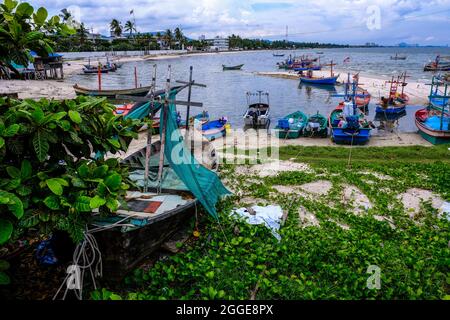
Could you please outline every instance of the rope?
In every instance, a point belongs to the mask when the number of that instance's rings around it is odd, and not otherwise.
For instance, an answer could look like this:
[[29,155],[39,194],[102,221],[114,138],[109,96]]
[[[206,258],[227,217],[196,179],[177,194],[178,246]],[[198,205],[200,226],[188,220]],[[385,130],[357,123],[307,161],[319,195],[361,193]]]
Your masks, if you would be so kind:
[[348,162],[348,167],[351,168],[352,151],[353,147],[353,143],[355,134],[352,134],[352,137],[351,142],[349,155]]
[[[118,227],[129,226],[131,225],[122,223],[136,215],[131,215],[110,225],[98,227],[84,231],[84,238],[76,247],[73,254],[73,260],[71,266],[76,267],[75,272],[69,272],[58,289],[52,300],[56,300],[65,284],[66,288],[62,297],[64,301],[69,290],[74,290],[75,297],[79,300],[83,300],[83,292],[85,272],[88,271],[90,275],[95,290],[97,290],[96,281],[94,280],[98,277],[102,277],[102,266],[103,268],[101,253],[96,240],[93,234],[99,232]],[[75,281],[76,287],[70,289],[68,279],[74,276],[76,277]]]

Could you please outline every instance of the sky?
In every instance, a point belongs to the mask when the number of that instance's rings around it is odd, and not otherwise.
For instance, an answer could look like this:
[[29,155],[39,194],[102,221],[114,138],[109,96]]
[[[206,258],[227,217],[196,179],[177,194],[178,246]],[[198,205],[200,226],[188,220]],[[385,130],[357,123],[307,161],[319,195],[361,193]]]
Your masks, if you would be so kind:
[[197,39],[201,34],[210,37],[237,34],[244,37],[282,40],[286,39],[286,26],[288,30],[288,39],[292,41],[319,42],[345,44],[362,44],[373,42],[383,45],[394,45],[402,42],[425,45],[450,45],[450,0],[431,0],[427,1],[411,0],[94,0],[28,0],[34,7],[45,6],[51,14],[58,14],[61,9],[67,8],[91,30],[97,33],[109,34],[109,23],[114,17],[123,23],[134,18],[129,12],[133,9],[138,32],[166,30],[164,29],[180,27],[187,37]]

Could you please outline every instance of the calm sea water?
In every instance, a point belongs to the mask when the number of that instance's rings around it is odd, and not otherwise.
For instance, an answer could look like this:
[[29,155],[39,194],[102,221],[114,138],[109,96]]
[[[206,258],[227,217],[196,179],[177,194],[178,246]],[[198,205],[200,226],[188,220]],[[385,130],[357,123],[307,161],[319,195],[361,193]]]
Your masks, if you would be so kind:
[[[260,90],[269,92],[271,109],[272,127],[277,119],[297,110],[310,114],[319,112],[327,116],[341,100],[331,95],[342,92],[342,88],[338,86],[334,89],[301,85],[297,81],[255,75],[254,72],[277,71],[276,63],[283,59],[272,55],[272,51],[258,51],[226,54],[200,55],[154,61],[143,61],[127,63],[115,73],[104,74],[102,80],[104,88],[127,88],[134,87],[134,67],[138,69],[138,83],[143,86],[150,84],[153,64],[157,63],[158,83],[162,86],[167,73],[167,65],[172,65],[172,81],[189,79],[189,65],[194,67],[194,80],[207,86],[207,88],[194,88],[192,96],[193,101],[202,102],[213,118],[227,116],[233,127],[243,126],[242,116],[246,109],[246,92]],[[395,75],[407,70],[411,81],[429,82],[433,74],[423,72],[423,65],[438,55],[450,55],[450,48],[361,48],[359,49],[323,49],[324,54],[320,56],[323,63],[334,61],[338,64],[337,68],[355,72],[359,71],[377,76]],[[403,132],[416,132],[413,117],[415,111],[421,106],[408,106],[407,115],[400,120],[399,130]],[[71,76],[68,81],[92,88],[97,88],[97,75],[83,75],[80,69],[80,74]],[[286,55],[298,55],[307,54],[317,57],[316,50],[298,50],[296,51],[285,51]],[[245,64],[243,71],[222,71],[222,64],[229,65]],[[407,60],[403,61],[390,60],[390,56],[396,53],[407,55]],[[375,119],[374,105],[369,106],[369,119]],[[345,57],[350,57],[350,63],[342,64]],[[177,98],[186,98],[186,91]],[[201,109],[195,108],[194,112],[201,112]]]

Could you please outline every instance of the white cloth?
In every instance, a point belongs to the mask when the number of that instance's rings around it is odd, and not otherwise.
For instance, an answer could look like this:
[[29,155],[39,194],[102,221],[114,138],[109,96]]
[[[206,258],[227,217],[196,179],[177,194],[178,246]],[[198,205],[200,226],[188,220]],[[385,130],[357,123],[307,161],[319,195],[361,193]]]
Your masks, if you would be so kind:
[[446,217],[450,222],[450,202],[444,202],[439,210],[440,213],[445,215],[443,216]]
[[236,215],[245,219],[248,224],[255,225],[264,224],[271,232],[276,239],[281,240],[281,236],[277,233],[280,228],[280,225],[283,214],[282,208],[279,206],[270,205],[265,207],[257,206],[253,206],[251,209],[255,210],[255,215],[251,215],[246,208],[241,208],[233,210],[231,214]]
[[343,113],[345,117],[354,116],[354,107],[352,102],[345,102],[344,105],[343,109]]

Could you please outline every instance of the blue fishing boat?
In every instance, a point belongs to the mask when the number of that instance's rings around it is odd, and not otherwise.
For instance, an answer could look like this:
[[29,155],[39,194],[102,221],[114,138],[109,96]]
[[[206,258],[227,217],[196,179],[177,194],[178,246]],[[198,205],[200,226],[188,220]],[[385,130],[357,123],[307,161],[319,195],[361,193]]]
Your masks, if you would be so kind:
[[347,94],[348,98],[346,103],[341,104],[329,115],[329,124],[331,131],[332,142],[333,141],[338,144],[346,144],[355,145],[364,144],[368,142],[371,136],[372,124],[366,120],[364,113],[359,110],[355,100],[357,88],[356,82],[354,81],[353,86],[352,94]]
[[226,126],[228,122],[229,121],[225,118],[220,118],[222,119],[210,121],[202,125],[202,133],[204,137],[210,141],[213,141],[219,138],[226,136]]
[[[386,82],[390,84],[389,98],[381,97],[379,102],[376,108],[376,113],[382,113],[390,115],[398,115],[402,114],[406,112],[406,104],[408,103],[409,99],[404,90],[407,85],[406,80],[406,72],[398,76],[396,81],[393,75],[391,81]],[[401,86],[401,93],[398,92],[398,87]]]
[[[331,72],[330,77],[314,77],[313,74],[314,68],[309,67],[305,70],[301,70],[300,81],[302,83],[321,85],[335,85],[337,82],[338,77],[339,79],[339,75],[335,76],[333,72],[333,66],[337,65],[335,64],[334,64],[332,60],[331,63],[323,66],[331,66]],[[307,71],[307,75],[305,76],[302,75],[303,71]]]
[[[203,112],[196,115],[192,117],[190,117],[190,125],[193,125],[195,121],[196,120],[200,121],[202,125],[206,123],[210,120],[210,117],[208,111],[203,111]],[[181,115],[178,111],[177,113],[177,122],[180,128],[186,128],[186,120],[182,120]]]

